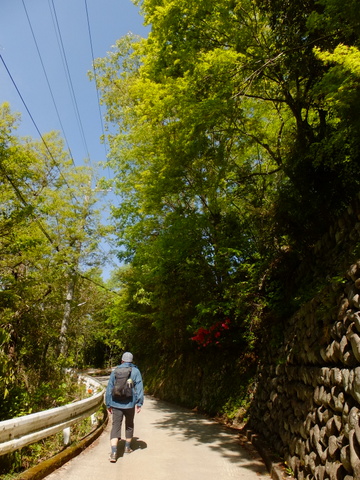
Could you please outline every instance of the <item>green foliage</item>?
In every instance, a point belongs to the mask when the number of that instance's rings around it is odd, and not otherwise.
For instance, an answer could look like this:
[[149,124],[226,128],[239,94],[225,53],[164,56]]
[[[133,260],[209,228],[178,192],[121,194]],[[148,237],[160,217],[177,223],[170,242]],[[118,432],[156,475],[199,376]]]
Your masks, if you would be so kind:
[[120,304],[110,308],[111,321],[126,343],[136,337],[134,348],[151,350],[148,339],[156,337],[155,346],[175,352],[190,348],[189,339],[198,331],[208,331],[230,318],[232,343],[246,349],[254,350],[264,311],[269,308],[281,318],[294,311],[305,295],[296,293],[297,285],[287,283],[288,271],[302,259],[358,189],[359,140],[357,107],[358,61],[356,19],[345,19],[346,30],[338,29],[344,18],[343,10],[354,13],[358,8],[353,0],[346,0],[344,5],[335,0],[301,2],[295,5],[277,0],[239,1],[167,1],[145,0],[140,2],[145,22],[152,26],[148,39],[127,36],[117,42],[115,50],[107,57],[97,61],[98,77],[111,128],[111,164],[116,173],[115,183],[122,203],[113,210],[121,257],[132,266],[119,273],[121,293]]
[[[358,181],[354,180],[359,163],[358,120],[358,98],[351,86],[352,82],[357,82],[354,72],[339,66],[331,66],[329,62],[336,59],[344,65],[344,55],[348,58],[347,64],[357,64],[354,56],[359,45],[358,19],[353,16],[359,9],[358,2],[331,0],[300,2],[295,5],[274,0],[258,0],[261,11],[269,15],[273,41],[282,54],[282,64],[270,66],[277,69],[278,84],[285,94],[284,98],[296,121],[293,144],[286,159],[285,171],[288,177],[279,190],[276,220],[281,232],[296,241],[296,248],[304,252],[327,230],[335,215],[339,215],[358,190]],[[344,51],[353,52],[347,56]]]
[[[0,115],[0,178],[3,185],[0,196],[6,207],[0,219],[0,263],[2,320],[0,334],[4,355],[0,357],[0,370],[12,375],[34,363],[45,385],[53,364],[117,363],[122,350],[130,348],[139,359],[162,358],[171,364],[188,351],[200,355],[222,348],[256,355],[259,337],[268,320],[272,343],[281,342],[282,324],[322,283],[308,272],[302,286],[292,277],[299,263],[310,259],[313,246],[359,190],[360,136],[359,85],[359,6],[356,0],[312,0],[294,3],[277,0],[162,0],[137,1],[151,30],[147,40],[128,35],[118,41],[107,57],[96,61],[97,77],[109,122],[110,165],[115,173],[114,186],[120,202],[112,207],[119,257],[126,264],[114,274],[109,284],[115,295],[110,297],[88,284],[78,272],[87,272],[96,280],[101,262],[94,253],[104,230],[97,225],[88,169],[73,169],[56,135],[47,137],[62,174],[58,172],[41,144],[31,141],[17,142],[11,134],[15,119],[5,105]],[[191,338],[202,332],[221,333],[221,346],[212,342],[199,350]],[[224,408],[230,414],[240,406],[234,396]],[[0,386],[4,396],[10,389],[4,382]],[[217,328],[229,319],[227,332]]]
[[8,343],[10,339],[10,335],[8,331],[0,326],[0,391],[2,392],[4,400],[9,396],[9,390],[14,381],[15,377],[13,366],[11,361],[5,352],[5,347]]
[[14,134],[17,118],[12,114],[8,105],[4,104],[0,109],[0,198],[2,207],[0,214],[0,401],[0,419],[23,415],[48,406],[51,398],[57,403],[61,403],[62,387],[59,392],[55,385],[62,379],[61,369],[67,365],[82,367],[84,346],[94,334],[91,320],[107,301],[105,293],[96,284],[101,285],[100,270],[102,259],[96,251],[99,243],[107,234],[109,229],[101,227],[95,205],[97,198],[91,187],[95,173],[87,166],[75,168],[64,149],[62,140],[54,132],[44,135],[45,142],[18,138]]
[[239,391],[237,394],[238,395],[230,397],[220,411],[220,414],[222,414],[226,420],[226,421],[231,423],[236,424],[246,423],[247,419],[246,414],[251,402],[251,398],[246,395],[242,396]]
[[81,394],[81,390],[76,388],[76,383],[74,386],[74,380],[71,376],[63,374],[54,364],[51,378],[44,382],[35,368],[27,371],[19,369],[14,376],[13,380],[9,386],[9,392],[7,397],[5,397],[2,403],[0,420],[4,420],[33,413],[55,407],[64,405],[77,398]]
[[[64,447],[63,440],[63,435],[61,431],[59,433],[27,446],[19,450],[1,457],[2,461],[0,468],[1,480],[9,480],[21,477],[21,472],[39,464],[49,458],[62,451]],[[17,412],[20,415],[31,413],[33,408],[35,413],[35,411],[51,408],[84,399],[88,396],[84,385],[76,382],[76,378],[67,376],[62,379],[63,383],[57,385],[55,381],[39,388],[31,394],[31,409],[27,412]],[[91,432],[95,428],[89,417],[78,422],[71,426],[71,442],[75,443]],[[103,413],[97,411],[98,420],[102,421]],[[13,411],[12,416],[16,416]]]

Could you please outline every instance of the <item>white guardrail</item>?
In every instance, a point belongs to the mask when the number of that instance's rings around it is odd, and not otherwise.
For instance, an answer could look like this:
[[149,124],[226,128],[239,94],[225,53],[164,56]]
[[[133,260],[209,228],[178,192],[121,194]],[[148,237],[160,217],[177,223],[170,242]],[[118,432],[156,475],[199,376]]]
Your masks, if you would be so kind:
[[25,446],[36,442],[44,438],[52,435],[60,431],[64,431],[64,439],[69,436],[69,427],[80,420],[91,415],[99,409],[103,402],[104,396],[104,388],[101,383],[89,377],[82,375],[78,380],[85,383],[87,390],[91,388],[95,392],[91,397],[60,407],[0,422],[0,456],[12,452]]

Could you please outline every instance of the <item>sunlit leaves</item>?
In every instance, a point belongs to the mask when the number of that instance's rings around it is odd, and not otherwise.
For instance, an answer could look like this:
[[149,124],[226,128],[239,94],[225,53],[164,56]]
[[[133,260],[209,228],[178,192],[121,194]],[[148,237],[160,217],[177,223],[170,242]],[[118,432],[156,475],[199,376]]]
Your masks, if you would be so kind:
[[[60,330],[66,303],[71,307],[71,317],[68,327],[69,357],[64,361],[71,365],[82,361],[82,353],[77,350],[81,338],[89,338],[90,328],[83,332],[84,324],[105,304],[97,288],[83,278],[84,273],[100,283],[101,254],[95,252],[108,229],[101,227],[95,207],[97,192],[93,190],[94,171],[89,167],[75,168],[57,133],[44,134],[41,140],[17,138],[14,134],[14,123],[16,119],[6,104],[0,109],[0,204],[0,342],[1,346],[0,372],[5,381],[0,382],[0,397],[9,396],[9,407],[14,389],[31,389],[48,376],[54,377],[54,373],[64,365],[58,359]],[[71,272],[74,278],[72,299],[68,298]],[[16,404],[12,410],[16,415]],[[7,415],[3,410],[0,415]]]
[[340,45],[334,49],[333,53],[325,51],[321,51],[319,48],[315,48],[315,55],[327,65],[330,65],[331,67],[321,82],[322,90],[327,93],[326,99],[331,105],[341,107],[349,107],[354,100],[354,96],[356,96],[360,77],[360,53],[359,48]]
[[[352,179],[358,162],[357,123],[358,50],[337,45],[341,38],[357,43],[356,19],[346,19],[346,32],[339,28],[343,17],[340,0],[305,1],[296,3],[273,0],[143,0],[140,5],[151,31],[147,39],[125,37],[118,42],[114,51],[97,63],[104,102],[108,109],[112,167],[116,172],[116,187],[122,202],[113,210],[121,251],[119,255],[132,263],[131,273],[128,277],[126,318],[139,318],[151,331],[154,326],[166,342],[184,338],[188,329],[201,327],[206,330],[229,314],[233,327],[245,338],[252,318],[257,319],[264,305],[258,294],[262,268],[267,271],[289,252],[306,251],[327,227],[333,215],[357,188]],[[356,12],[356,1],[346,0],[345,11]]]

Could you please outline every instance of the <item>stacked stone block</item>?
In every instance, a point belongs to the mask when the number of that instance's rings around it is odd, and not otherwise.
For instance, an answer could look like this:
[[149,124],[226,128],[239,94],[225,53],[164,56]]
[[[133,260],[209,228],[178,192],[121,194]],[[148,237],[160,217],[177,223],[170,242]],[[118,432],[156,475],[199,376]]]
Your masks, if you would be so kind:
[[330,284],[314,299],[305,305],[290,321],[286,330],[285,341],[278,354],[274,363],[263,363],[259,369],[257,393],[251,414],[251,426],[264,435],[267,440],[283,457],[296,478],[300,480],[360,480],[360,261],[351,266],[344,278],[344,282]]

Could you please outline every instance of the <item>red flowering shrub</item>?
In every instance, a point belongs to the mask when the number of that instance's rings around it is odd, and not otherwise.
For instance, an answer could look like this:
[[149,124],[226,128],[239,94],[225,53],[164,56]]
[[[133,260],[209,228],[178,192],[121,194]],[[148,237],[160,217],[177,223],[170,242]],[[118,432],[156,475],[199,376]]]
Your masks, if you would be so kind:
[[229,329],[230,322],[229,318],[224,321],[220,321],[213,325],[208,329],[201,327],[196,331],[194,333],[196,334],[190,338],[200,346],[198,347],[206,347],[212,345],[219,345],[221,336],[224,331]]

